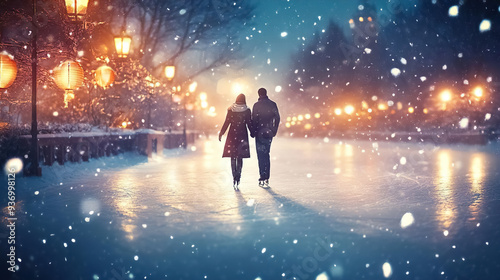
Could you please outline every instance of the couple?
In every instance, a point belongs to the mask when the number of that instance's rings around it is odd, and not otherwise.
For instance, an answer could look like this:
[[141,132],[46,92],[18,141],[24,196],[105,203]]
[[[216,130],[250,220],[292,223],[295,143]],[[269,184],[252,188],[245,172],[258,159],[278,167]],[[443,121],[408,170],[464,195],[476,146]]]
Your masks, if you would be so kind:
[[230,125],[223,153],[223,157],[230,157],[233,177],[233,189],[238,190],[242,170],[243,158],[250,158],[250,152],[248,134],[249,130],[252,138],[255,137],[260,176],[259,181],[259,186],[265,188],[269,188],[270,166],[270,148],[273,137],[276,136],[280,119],[278,108],[275,102],[269,99],[265,87],[258,90],[259,99],[253,106],[252,114],[246,103],[246,99],[244,94],[238,95],[235,103],[229,107],[225,121],[219,134],[219,141],[221,141],[222,137]]

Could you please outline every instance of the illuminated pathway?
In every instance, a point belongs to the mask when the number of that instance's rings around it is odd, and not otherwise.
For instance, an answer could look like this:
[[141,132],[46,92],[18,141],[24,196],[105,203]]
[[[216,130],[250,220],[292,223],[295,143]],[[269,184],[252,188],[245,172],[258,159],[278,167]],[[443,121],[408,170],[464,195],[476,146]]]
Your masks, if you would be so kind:
[[498,146],[474,147],[449,146],[438,148],[430,145],[360,142],[343,143],[332,139],[296,139],[278,138],[273,142],[272,155],[271,190],[264,190],[257,186],[258,173],[255,150],[251,159],[245,159],[240,193],[233,191],[229,159],[221,159],[223,143],[213,140],[198,140],[197,144],[186,151],[167,151],[166,157],[148,161],[140,156],[123,155],[100,161],[44,169],[44,178],[22,178],[18,180],[20,205],[26,214],[20,216],[17,229],[18,257],[22,259],[19,271],[14,279],[120,279],[323,279],[384,279],[385,275],[397,279],[491,279],[499,274],[500,238],[500,159]]

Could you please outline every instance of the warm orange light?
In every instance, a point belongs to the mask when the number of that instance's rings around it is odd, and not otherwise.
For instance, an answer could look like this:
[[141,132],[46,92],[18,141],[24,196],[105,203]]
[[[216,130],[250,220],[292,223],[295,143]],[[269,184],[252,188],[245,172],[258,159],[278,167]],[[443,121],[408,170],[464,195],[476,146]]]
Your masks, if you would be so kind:
[[478,87],[475,88],[473,92],[475,96],[479,98],[483,96],[483,90],[482,88],[478,86]]
[[423,111],[424,114],[428,114],[428,109],[426,108],[424,108]]
[[126,58],[130,52],[132,39],[130,36],[124,34],[121,36],[117,36],[114,38],[116,51],[119,58]]
[[304,120],[304,116],[302,115],[300,115],[296,118],[300,121],[303,121]]
[[83,84],[84,75],[84,71],[80,64],[74,61],[69,60],[62,63],[54,69],[54,78],[55,82],[59,88],[66,90],[75,90]]
[[196,91],[197,86],[197,82],[194,82],[190,84],[189,87],[189,92],[193,93],[194,92]]
[[450,91],[449,90],[445,90],[441,93],[440,97],[443,102],[447,102],[451,101],[452,97],[452,95]]
[[309,130],[312,128],[312,125],[308,123],[304,125],[304,129]]
[[370,23],[373,19],[370,17],[367,18]]
[[65,4],[67,12],[70,18],[75,21],[81,19],[87,12],[88,4],[89,0],[65,0]]
[[194,109],[194,104],[186,104],[186,110],[189,110],[190,111]]
[[337,107],[334,111],[335,115],[337,115],[337,116],[342,114],[342,109],[338,108]]
[[377,110],[384,111],[388,109],[387,105],[383,103],[379,103],[377,107],[379,109]]
[[15,79],[17,75],[17,67],[16,63],[12,58],[12,57],[4,52],[0,54],[0,89],[5,89],[11,86]]
[[65,90],[64,98],[65,108],[67,108],[70,101],[74,99],[74,95],[73,90],[79,88],[83,83],[84,75],[84,71],[80,64],[76,62],[68,60],[62,63],[54,69],[54,80],[58,87]]
[[100,86],[105,89],[109,87],[115,80],[115,73],[111,67],[105,65],[98,68],[95,73],[95,82]]
[[203,108],[204,109],[208,107],[208,102],[206,101],[202,101],[201,104],[201,108]]
[[127,122],[123,121],[125,122],[122,122],[122,127],[125,128],[127,127]]
[[173,79],[175,75],[175,66],[166,66],[165,69],[165,75],[166,77],[169,81]]
[[362,22],[364,21],[364,18],[363,17],[359,17],[359,21]]
[[199,96],[200,100],[202,101],[206,101],[207,99],[207,94],[205,92],[201,92]]
[[348,105],[344,108],[344,112],[349,115],[353,114],[355,110],[353,106],[352,105]]
[[412,114],[413,112],[414,114],[414,108],[413,107],[409,107],[408,110],[408,112]]

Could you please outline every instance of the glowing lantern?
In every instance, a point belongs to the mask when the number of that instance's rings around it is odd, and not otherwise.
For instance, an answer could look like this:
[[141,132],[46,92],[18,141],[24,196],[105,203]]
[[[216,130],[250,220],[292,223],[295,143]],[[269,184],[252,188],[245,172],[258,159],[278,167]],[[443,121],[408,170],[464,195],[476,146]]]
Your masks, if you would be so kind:
[[65,4],[67,12],[71,20],[76,21],[84,17],[87,12],[87,9],[89,0],[65,0]]
[[121,36],[117,36],[114,38],[116,51],[118,55],[119,58],[125,58],[129,55],[132,39],[130,36],[124,34]]
[[5,89],[12,85],[16,77],[17,73],[17,67],[16,63],[12,58],[12,57],[4,52],[0,54],[0,89]]
[[170,81],[174,78],[175,74],[175,66],[166,66],[165,69],[165,74],[166,78]]
[[65,90],[64,103],[65,101],[65,108],[69,107],[68,106],[68,102],[72,100],[74,97],[73,91],[79,87],[83,84],[84,75],[84,71],[80,64],[76,62],[67,60],[54,69],[54,80],[58,87]]
[[95,73],[95,82],[100,86],[105,89],[109,87],[115,80],[115,73],[111,67],[105,65],[98,68]]

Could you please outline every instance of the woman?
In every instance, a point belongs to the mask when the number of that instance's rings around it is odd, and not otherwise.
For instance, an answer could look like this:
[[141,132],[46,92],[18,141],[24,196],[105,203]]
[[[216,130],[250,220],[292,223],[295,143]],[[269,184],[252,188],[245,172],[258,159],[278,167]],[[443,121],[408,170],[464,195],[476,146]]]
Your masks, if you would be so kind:
[[233,177],[233,187],[236,191],[240,189],[238,188],[240,181],[242,168],[243,158],[249,158],[250,154],[248,136],[248,130],[252,133],[251,120],[251,112],[246,103],[246,99],[244,94],[239,94],[236,99],[236,102],[229,107],[224,124],[223,125],[219,134],[219,142],[230,125],[229,131],[227,136],[223,153],[223,157],[231,157],[231,165]]

